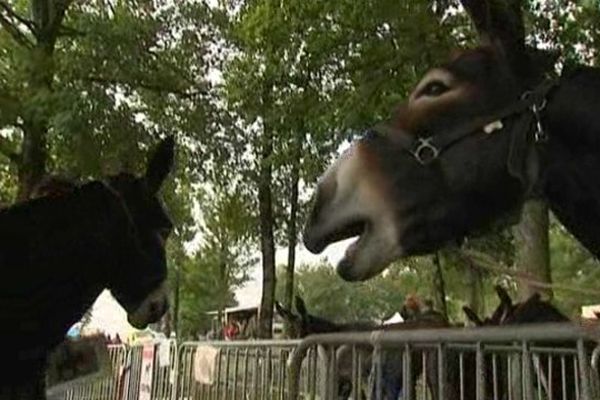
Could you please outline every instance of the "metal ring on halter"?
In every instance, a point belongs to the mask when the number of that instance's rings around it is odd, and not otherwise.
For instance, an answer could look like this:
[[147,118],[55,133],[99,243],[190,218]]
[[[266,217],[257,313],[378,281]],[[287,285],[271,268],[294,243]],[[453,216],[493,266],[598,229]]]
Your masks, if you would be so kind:
[[521,99],[524,100],[528,99],[533,93],[533,91],[531,90],[530,90],[523,92],[521,95]]
[[547,104],[547,98],[544,97],[542,102],[539,106],[533,105],[535,106],[538,113],[542,111],[546,108]]
[[432,137],[428,137],[424,138],[421,137],[416,140],[418,141],[416,147],[412,152],[417,161],[423,165],[427,165],[438,157],[440,153],[440,149],[437,148],[432,142]]

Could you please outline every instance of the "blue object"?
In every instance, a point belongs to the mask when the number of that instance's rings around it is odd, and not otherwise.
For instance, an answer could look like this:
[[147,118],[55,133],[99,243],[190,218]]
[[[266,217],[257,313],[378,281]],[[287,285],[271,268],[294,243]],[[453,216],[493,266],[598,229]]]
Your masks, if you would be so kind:
[[75,324],[68,330],[67,335],[67,337],[72,338],[76,338],[80,336],[80,332],[81,328],[79,324]]

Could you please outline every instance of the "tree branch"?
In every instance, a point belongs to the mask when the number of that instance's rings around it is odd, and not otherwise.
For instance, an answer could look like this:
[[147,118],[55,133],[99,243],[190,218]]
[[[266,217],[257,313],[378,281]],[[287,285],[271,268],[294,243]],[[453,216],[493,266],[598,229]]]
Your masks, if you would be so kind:
[[0,154],[4,156],[11,162],[17,165],[20,161],[20,155],[12,149],[11,143],[5,138],[1,136],[0,137]]
[[89,77],[80,78],[84,81],[106,85],[122,85],[134,88],[139,88],[161,93],[171,93],[186,98],[193,98],[199,95],[205,95],[209,93],[205,90],[200,89],[192,91],[187,91],[183,90],[140,81],[128,81],[115,78],[111,78],[96,76],[87,76]]
[[79,37],[82,37],[87,35],[87,33],[74,28],[62,25],[59,29],[58,34],[58,36]]
[[0,24],[10,35],[17,43],[28,48],[33,47],[33,44],[29,38],[15,25],[6,17],[0,13]]
[[66,12],[73,2],[75,0],[56,0],[50,4],[43,2],[46,0],[36,1],[32,0],[32,7],[34,11],[34,22],[37,29],[37,38],[39,43],[49,48],[53,48],[58,37],[61,36],[61,30],[66,29],[62,24],[65,18]]
[[66,0],[64,1],[57,1],[55,10],[55,14],[53,15],[48,27],[48,31],[51,36],[55,39],[59,34],[59,32],[63,26],[62,27],[62,22],[63,22],[67,11],[71,4],[72,4],[73,0]]
[[14,19],[26,26],[35,36],[37,30],[36,26],[34,22],[22,16],[15,12],[9,4],[2,0],[0,0],[0,9],[4,9],[9,16]]
[[165,62],[162,56],[151,49],[147,49],[147,53],[151,55],[155,61],[165,64],[167,68],[179,75],[180,77],[191,85],[195,85],[195,82],[189,77],[187,75],[183,69],[169,62]]

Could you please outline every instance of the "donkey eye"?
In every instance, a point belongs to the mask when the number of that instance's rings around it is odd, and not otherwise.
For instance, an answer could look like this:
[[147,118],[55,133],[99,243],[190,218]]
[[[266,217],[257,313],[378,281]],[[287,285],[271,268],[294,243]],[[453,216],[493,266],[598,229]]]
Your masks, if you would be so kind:
[[440,81],[433,81],[429,83],[421,90],[419,98],[421,96],[428,96],[435,97],[440,95],[444,93],[450,89],[447,85]]

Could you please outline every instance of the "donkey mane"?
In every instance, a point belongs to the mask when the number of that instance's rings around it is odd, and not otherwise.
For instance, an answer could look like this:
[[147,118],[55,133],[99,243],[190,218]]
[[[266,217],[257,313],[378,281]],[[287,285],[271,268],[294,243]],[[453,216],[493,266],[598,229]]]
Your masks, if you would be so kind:
[[547,200],[553,212],[565,227],[596,257],[600,256],[600,187],[595,174],[600,168],[600,120],[597,115],[600,108],[600,68],[580,67],[564,76],[562,80],[563,84],[559,85],[549,101],[545,122],[548,128],[551,139],[546,152],[547,166],[543,179]]

